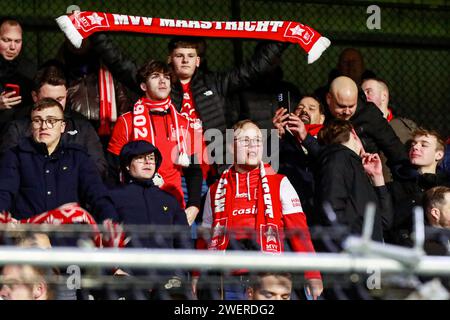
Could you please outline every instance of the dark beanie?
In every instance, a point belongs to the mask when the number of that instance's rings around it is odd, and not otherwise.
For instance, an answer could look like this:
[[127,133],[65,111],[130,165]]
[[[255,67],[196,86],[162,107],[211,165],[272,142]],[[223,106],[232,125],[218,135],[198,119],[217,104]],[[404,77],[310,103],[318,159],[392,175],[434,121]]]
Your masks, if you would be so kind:
[[142,140],[137,140],[129,142],[122,147],[120,154],[120,165],[121,169],[124,173],[127,172],[126,167],[129,166],[133,158],[140,155],[153,153],[155,154],[156,162],[155,173],[161,165],[162,160],[162,156],[159,150],[152,144],[146,141]]

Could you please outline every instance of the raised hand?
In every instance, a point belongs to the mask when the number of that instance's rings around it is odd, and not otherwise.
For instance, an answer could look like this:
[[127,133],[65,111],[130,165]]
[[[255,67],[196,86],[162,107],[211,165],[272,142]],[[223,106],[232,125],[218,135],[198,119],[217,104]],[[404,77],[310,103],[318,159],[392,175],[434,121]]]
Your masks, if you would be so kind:
[[382,169],[383,171],[381,159],[378,154],[364,153],[361,155],[362,161],[362,163],[365,171],[369,176],[371,178],[372,182],[375,186],[379,186],[384,185],[384,179]]
[[297,140],[301,143],[305,140],[307,135],[307,131],[304,124],[299,117],[292,113],[288,115],[287,128],[291,133],[292,133]]
[[286,108],[280,108],[278,109],[277,109],[273,118],[272,121],[274,128],[278,130],[278,134],[279,138],[280,138],[284,137],[285,131],[284,127],[286,126],[289,115]]
[[11,92],[7,92],[5,91],[0,94],[0,110],[5,109],[10,109],[15,106],[21,103],[22,101],[22,97],[20,96],[15,96],[15,92],[13,91]]

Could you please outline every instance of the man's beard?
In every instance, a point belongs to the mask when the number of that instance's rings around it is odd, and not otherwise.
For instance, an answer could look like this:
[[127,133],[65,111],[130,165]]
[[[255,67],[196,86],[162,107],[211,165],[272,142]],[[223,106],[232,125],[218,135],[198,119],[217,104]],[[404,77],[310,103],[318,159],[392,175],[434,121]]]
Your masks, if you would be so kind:
[[301,121],[305,124],[311,124],[311,119],[307,113],[306,112],[302,112],[300,115],[300,117]]

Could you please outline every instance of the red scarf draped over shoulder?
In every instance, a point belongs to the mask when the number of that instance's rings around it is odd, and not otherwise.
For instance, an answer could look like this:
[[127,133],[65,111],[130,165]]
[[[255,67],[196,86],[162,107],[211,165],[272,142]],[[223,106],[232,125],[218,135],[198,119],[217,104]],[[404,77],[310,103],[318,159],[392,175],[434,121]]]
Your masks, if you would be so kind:
[[187,153],[187,147],[186,142],[188,133],[189,121],[185,128],[182,128],[181,123],[183,123],[184,119],[176,110],[169,96],[167,99],[160,101],[156,101],[143,97],[136,102],[133,109],[133,115],[132,124],[133,128],[132,137],[133,140],[144,140],[156,146],[155,135],[155,129],[153,126],[150,116],[150,112],[166,112],[172,119],[172,123],[174,124],[177,142],[178,152],[178,157],[174,163],[184,167],[188,167],[190,163],[189,157]]

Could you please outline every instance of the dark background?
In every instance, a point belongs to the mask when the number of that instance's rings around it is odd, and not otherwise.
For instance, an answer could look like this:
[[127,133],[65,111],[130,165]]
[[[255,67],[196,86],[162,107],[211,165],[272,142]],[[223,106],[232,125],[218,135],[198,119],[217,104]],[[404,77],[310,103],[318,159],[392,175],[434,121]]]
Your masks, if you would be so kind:
[[[336,66],[339,54],[346,47],[357,47],[363,54],[367,68],[386,80],[390,88],[393,105],[400,114],[411,118],[422,125],[439,130],[445,137],[450,135],[450,6],[450,1],[280,1],[214,0],[119,0],[97,1],[53,0],[22,0],[8,1],[0,0],[1,14],[19,18],[25,29],[23,54],[37,64],[55,56],[64,37],[53,19],[65,13],[68,5],[77,4],[84,10],[157,17],[203,20],[293,20],[309,25],[331,40],[332,44],[319,60],[310,66],[306,62],[306,55],[300,47],[291,45],[283,57],[283,68],[286,80],[291,81],[306,93],[326,83],[329,71]],[[226,70],[250,56],[256,43],[250,40],[238,41],[208,39],[207,62],[210,69],[215,71]],[[168,38],[145,35],[114,33],[114,39],[130,57],[140,64],[149,58],[166,59]],[[369,30],[365,24],[370,15],[366,12],[369,5],[378,5],[381,10],[381,29]]]

